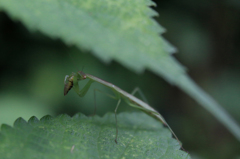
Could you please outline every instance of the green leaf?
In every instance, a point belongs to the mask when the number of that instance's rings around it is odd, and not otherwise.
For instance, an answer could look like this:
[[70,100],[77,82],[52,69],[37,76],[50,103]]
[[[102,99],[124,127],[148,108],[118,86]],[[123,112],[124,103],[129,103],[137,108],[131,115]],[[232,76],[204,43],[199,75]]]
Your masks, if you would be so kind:
[[38,30],[54,38],[60,38],[68,44],[73,44],[82,49],[90,50],[96,56],[104,62],[109,62],[114,59],[126,67],[136,72],[141,72],[148,69],[185,91],[211,113],[230,130],[240,142],[240,128],[236,122],[222,109],[220,105],[216,102],[202,90],[186,75],[184,68],[170,55],[177,50],[159,35],[163,33],[164,29],[151,18],[158,14],[147,6],[156,5],[150,0],[62,0],[0,0],[0,8],[8,12],[11,17],[21,21],[31,30]]
[[53,159],[70,158],[95,158],[93,159],[102,158],[100,159],[109,158],[123,158],[132,159],[130,158],[144,159],[148,158],[152,159],[156,158],[173,159],[189,159],[190,157],[186,152],[179,150],[180,147],[178,143],[175,139],[171,138],[171,134],[168,129],[163,127],[161,123],[143,113],[122,113],[118,115],[118,144],[115,143],[115,137],[116,131],[115,118],[114,114],[108,114],[101,118],[97,116],[91,117],[87,117],[82,114],[78,114],[73,117],[72,118],[66,115],[61,115],[55,118],[48,116],[43,117],[40,121],[35,117],[30,118],[28,122],[25,121],[21,118],[17,119],[14,124],[14,129],[6,125],[1,125],[0,140],[0,158],[9,159],[22,158],[26,159],[39,158]]

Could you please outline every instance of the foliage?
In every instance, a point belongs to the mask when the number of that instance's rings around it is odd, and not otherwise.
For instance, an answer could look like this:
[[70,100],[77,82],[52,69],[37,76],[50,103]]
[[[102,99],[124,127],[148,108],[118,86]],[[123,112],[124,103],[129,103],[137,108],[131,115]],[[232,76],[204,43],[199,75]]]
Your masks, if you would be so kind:
[[[220,106],[201,90],[189,79],[181,65],[180,66],[170,54],[176,50],[162,38],[163,28],[151,18],[158,13],[146,6],[156,5],[150,1],[139,0],[127,1],[89,1],[39,0],[35,1],[21,0],[0,0],[0,9],[6,12],[0,12],[0,39],[1,49],[0,54],[1,76],[0,82],[4,84],[0,86],[0,123],[12,123],[10,119],[15,119],[20,116],[26,119],[33,115],[40,117],[44,114],[58,114],[62,113],[73,114],[80,111],[86,114],[92,113],[93,97],[80,98],[76,95],[72,95],[62,98],[63,77],[76,69],[69,60],[68,52],[78,52],[78,58],[74,59],[78,68],[84,65],[87,72],[119,86],[129,92],[136,86],[140,87],[148,98],[150,105],[163,114],[180,139],[189,150],[204,158],[229,158],[238,157],[239,143],[204,110],[198,107],[175,88],[167,85],[157,77],[153,73],[161,76],[169,82],[178,86],[204,106],[224,123],[238,135],[238,127]],[[160,1],[156,10],[161,13],[161,17],[156,17],[168,30],[167,38],[178,47],[180,52],[177,57],[189,67],[191,75],[194,78],[224,106],[226,110],[239,120],[239,72],[239,27],[240,12],[237,2],[220,2],[213,3],[206,1],[197,1],[191,2],[187,0],[180,1],[170,0]],[[96,113],[103,114],[112,110],[116,103],[106,104],[107,99],[98,94],[97,103],[100,107]],[[146,69],[144,75],[137,75],[130,71],[140,72]],[[79,53],[88,51],[100,59],[99,61],[90,54]],[[77,46],[79,50],[72,47],[66,48],[65,44]],[[106,66],[98,61],[107,63],[112,60],[111,65]],[[29,30],[34,31],[30,33],[21,24],[25,25]],[[155,46],[158,50],[153,54]],[[123,111],[131,111],[128,107]],[[10,17],[15,21],[11,22]],[[121,63],[125,68],[121,67]]]
[[220,121],[240,140],[240,128],[230,116],[210,97],[203,91],[186,75],[182,66],[169,54],[176,50],[166,42],[163,38],[159,37],[159,33],[161,33],[165,30],[149,17],[157,14],[146,5],[155,5],[150,0],[114,1],[107,0],[101,1],[85,0],[73,1],[39,0],[35,1],[21,0],[1,0],[0,5],[3,9],[8,11],[11,16],[15,19],[19,19],[32,30],[39,30],[52,37],[59,37],[69,44],[74,44],[83,49],[92,50],[94,54],[102,60],[107,62],[114,59],[130,69],[140,72],[147,68],[166,79],[169,82],[181,88],[201,104],[206,109],[214,115]]
[[144,159],[148,158],[181,159],[191,158],[186,152],[179,150],[178,142],[171,137],[171,133],[158,122],[145,114],[141,113],[122,113],[117,116],[119,120],[118,125],[119,132],[117,145],[114,140],[116,131],[114,113],[111,114],[107,114],[103,117],[96,116],[92,117],[87,117],[82,114],[77,114],[71,118],[66,115],[61,115],[57,117],[46,116],[40,119],[40,121],[35,117],[31,117],[28,122],[20,118],[15,121],[13,128],[7,125],[2,125],[0,136],[1,140],[0,145],[0,157],[6,159],[23,158],[27,159],[38,158],[101,158],[126,158],[130,159],[133,158]]

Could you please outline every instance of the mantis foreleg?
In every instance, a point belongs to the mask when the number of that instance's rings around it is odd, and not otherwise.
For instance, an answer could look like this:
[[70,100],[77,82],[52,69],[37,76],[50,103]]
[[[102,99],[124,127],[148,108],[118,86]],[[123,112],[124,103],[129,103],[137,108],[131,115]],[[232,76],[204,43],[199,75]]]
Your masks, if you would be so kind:
[[94,81],[93,80],[89,80],[87,84],[80,90],[79,87],[77,78],[74,78],[73,81],[73,88],[76,93],[81,97],[85,96],[85,95],[89,89],[91,85]]

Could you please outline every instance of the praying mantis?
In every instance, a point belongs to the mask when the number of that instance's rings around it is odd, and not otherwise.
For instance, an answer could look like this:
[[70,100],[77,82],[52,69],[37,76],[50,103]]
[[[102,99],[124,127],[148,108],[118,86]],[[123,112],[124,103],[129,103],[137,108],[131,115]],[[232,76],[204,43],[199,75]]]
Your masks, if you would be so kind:
[[[111,95],[107,95],[114,99],[118,100],[117,105],[115,109],[116,130],[116,135],[115,142],[117,143],[118,132],[117,119],[117,110],[119,106],[122,99],[129,105],[135,108],[139,109],[158,120],[168,127],[171,132],[175,138],[176,138],[180,145],[183,150],[184,150],[181,143],[171,128],[160,114],[149,105],[141,100],[130,94],[124,91],[111,83],[105,81],[92,75],[88,74],[86,74],[82,71],[78,71],[77,73],[72,73],[71,75],[67,75],[65,76],[64,85],[65,83],[64,90],[64,95],[68,95],[66,94],[73,88],[77,94],[81,97],[85,96],[85,95],[89,89],[92,83],[95,82],[99,83],[111,89],[115,95],[116,96]],[[80,90],[79,87],[78,82],[86,79],[90,79],[89,80],[85,86]],[[95,111],[96,109],[96,103],[95,105]]]

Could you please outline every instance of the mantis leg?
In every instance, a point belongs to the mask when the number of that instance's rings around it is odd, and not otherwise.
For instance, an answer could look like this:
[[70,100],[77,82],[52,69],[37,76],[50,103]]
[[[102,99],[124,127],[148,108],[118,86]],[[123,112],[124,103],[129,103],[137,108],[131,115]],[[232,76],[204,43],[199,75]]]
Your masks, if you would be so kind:
[[87,84],[80,90],[79,87],[77,78],[74,78],[73,81],[73,88],[76,93],[81,97],[85,96],[85,95],[89,89],[91,85],[94,81],[93,80],[89,80]]
[[96,91],[98,91],[110,97],[110,98],[117,99],[118,99],[117,105],[114,112],[115,112],[115,116],[116,126],[116,132],[115,143],[117,143],[118,132],[117,117],[117,110],[121,102],[121,99],[118,93],[113,90],[113,92],[114,92],[116,96],[111,95],[107,93],[97,89],[94,89],[94,93],[95,103],[95,112],[96,110]]
[[128,101],[127,104],[133,107],[141,110],[145,112],[149,112],[148,113],[159,115],[157,114],[160,114],[155,111],[152,111],[148,109],[146,109],[135,104]]
[[125,99],[126,102],[131,106],[141,110],[145,112],[154,117],[160,121],[166,126],[167,126],[172,134],[176,139],[179,143],[179,144],[184,151],[185,151],[184,148],[183,148],[181,143],[176,135],[168,124],[162,116],[162,115],[158,113],[158,112],[143,108],[134,103],[130,102],[130,101]]
[[120,104],[121,100],[121,97],[118,101],[117,105],[115,109],[115,113],[116,127],[116,134],[115,143],[117,144],[118,128],[117,121],[117,110]]
[[98,89],[94,89],[94,108],[95,106],[94,111],[93,117],[96,113],[97,106],[96,103],[96,91],[100,92],[106,95],[107,96],[111,97],[109,98],[117,99],[117,97],[109,94]]
[[133,95],[138,92],[140,96],[143,100],[145,103],[149,103],[148,102],[145,96],[139,87],[136,87],[132,92],[131,94]]
[[[110,98],[117,99],[118,99],[117,105],[114,112],[115,112],[115,116],[116,126],[116,132],[115,143],[117,143],[118,132],[117,117],[117,110],[121,102],[121,100],[120,96],[117,92],[113,90],[113,91],[115,94],[115,96],[109,94],[100,90],[96,89],[94,89],[94,93],[95,103],[95,110],[96,112],[96,91],[98,91],[110,97]],[[95,112],[93,113],[95,114]]]

